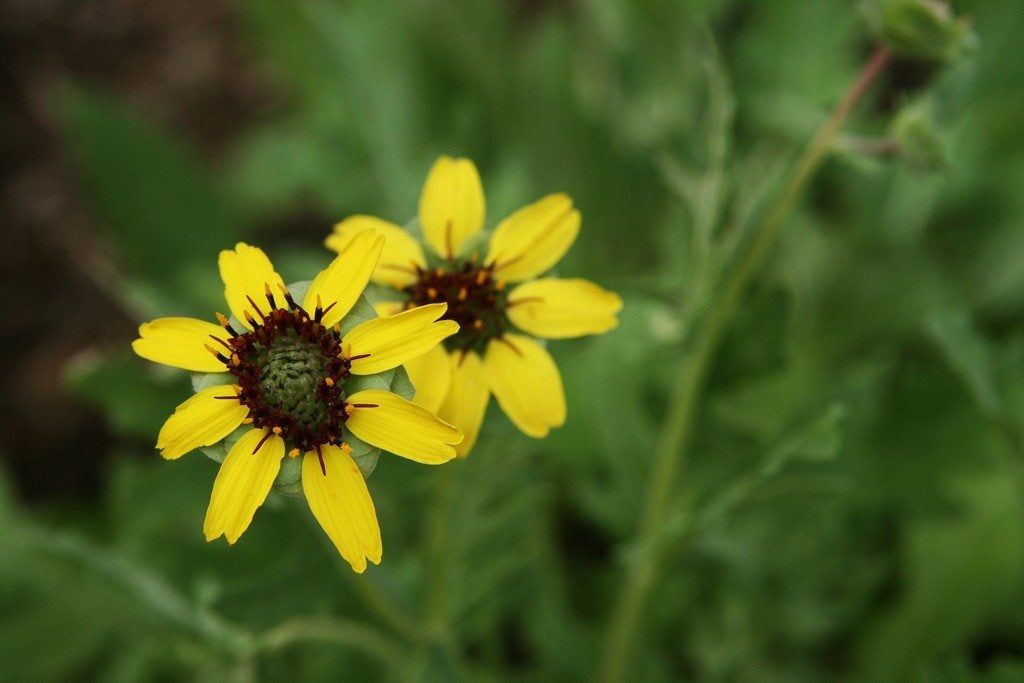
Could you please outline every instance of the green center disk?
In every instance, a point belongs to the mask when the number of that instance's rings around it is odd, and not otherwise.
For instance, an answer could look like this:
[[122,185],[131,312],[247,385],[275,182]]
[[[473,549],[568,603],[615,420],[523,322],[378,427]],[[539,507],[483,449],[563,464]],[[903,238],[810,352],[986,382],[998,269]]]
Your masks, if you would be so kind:
[[292,336],[283,336],[275,339],[269,346],[258,351],[255,362],[262,369],[259,384],[264,402],[293,416],[297,422],[305,426],[314,427],[326,421],[328,417],[325,405],[317,396],[317,389],[327,376],[325,367],[328,360],[316,346],[303,339]]

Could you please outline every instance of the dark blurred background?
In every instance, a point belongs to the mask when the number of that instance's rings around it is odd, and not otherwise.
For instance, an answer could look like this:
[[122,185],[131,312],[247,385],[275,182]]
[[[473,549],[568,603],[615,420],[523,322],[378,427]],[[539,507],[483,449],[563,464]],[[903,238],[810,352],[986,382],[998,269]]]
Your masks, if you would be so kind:
[[[266,114],[280,98],[239,36],[239,19],[225,3],[71,2],[13,1],[0,7],[0,42],[3,58],[2,85],[4,232],[7,244],[0,257],[9,315],[4,316],[2,367],[2,447],[23,495],[31,499],[95,495],[104,454],[109,452],[112,438],[104,418],[72,398],[64,387],[63,374],[68,361],[85,348],[122,343],[133,335],[137,323],[111,294],[118,268],[116,251],[93,214],[70,152],[60,104],[63,90],[77,82],[113,94],[146,116],[194,142],[206,159],[219,159],[238,131]],[[305,224],[306,236],[315,241],[328,222]]]

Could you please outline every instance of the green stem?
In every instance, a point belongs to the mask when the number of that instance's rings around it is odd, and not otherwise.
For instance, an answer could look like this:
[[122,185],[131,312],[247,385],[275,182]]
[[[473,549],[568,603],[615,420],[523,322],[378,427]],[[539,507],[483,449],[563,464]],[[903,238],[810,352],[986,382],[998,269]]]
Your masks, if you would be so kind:
[[394,632],[412,643],[421,643],[428,640],[443,642],[447,636],[448,626],[448,610],[446,550],[449,512],[458,463],[450,463],[437,469],[433,483],[433,496],[425,530],[424,561],[428,572],[427,583],[426,613],[421,622],[399,610],[366,575],[347,572],[350,580],[366,605]]
[[355,621],[323,617],[299,617],[285,621],[262,634],[257,643],[259,651],[271,651],[284,648],[299,643],[320,641],[334,643],[362,650],[390,666],[394,666],[404,658],[404,648],[372,627]]
[[357,574],[346,565],[341,569],[364,603],[375,615],[380,621],[397,634],[411,641],[415,641],[421,638],[420,630],[414,618],[400,610],[380,589],[366,574]]
[[797,162],[789,180],[752,235],[750,245],[711,304],[705,324],[698,329],[691,349],[684,361],[655,452],[647,491],[636,535],[637,547],[650,548],[650,554],[631,563],[628,568],[625,583],[612,610],[604,648],[598,671],[598,681],[621,681],[630,662],[634,642],[648,594],[658,578],[663,551],[656,544],[659,529],[663,526],[679,472],[688,458],[694,417],[705,380],[720,343],[749,284],[763,264],[785,218],[808,181],[817,170],[831,148],[850,113],[889,62],[891,54],[887,46],[880,46],[870,57],[857,79],[831,114],[818,130]]
[[[370,610],[379,621],[396,634],[411,641],[420,639],[420,629],[417,620],[394,603],[366,573],[356,573],[338,557],[339,573],[347,580],[364,605]],[[322,534],[322,531],[312,515],[306,513],[305,517],[315,528],[317,533],[323,540],[330,553],[335,554],[336,550]]]
[[428,520],[426,554],[428,574],[428,614],[425,620],[431,636],[440,642],[447,637],[449,608],[447,589],[448,582],[446,549],[448,536],[449,515],[458,462],[453,462],[440,467],[435,478],[434,496]]

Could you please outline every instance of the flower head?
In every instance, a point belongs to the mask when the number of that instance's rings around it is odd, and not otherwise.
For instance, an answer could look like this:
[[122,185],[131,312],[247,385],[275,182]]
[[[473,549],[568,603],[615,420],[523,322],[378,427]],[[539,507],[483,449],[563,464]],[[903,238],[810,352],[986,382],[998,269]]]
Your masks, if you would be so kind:
[[224,380],[202,389],[178,407],[161,429],[156,444],[164,458],[175,459],[193,450],[227,440],[242,426],[241,434],[228,449],[216,479],[204,526],[207,541],[224,535],[232,544],[242,535],[278,477],[285,455],[301,458],[301,487],[312,511],[341,554],[358,573],[381,559],[381,539],[372,501],[348,442],[355,439],[424,464],[440,464],[453,458],[462,433],[422,407],[378,387],[349,392],[355,378],[389,371],[428,351],[458,330],[457,323],[441,319],[447,308],[442,304],[413,308],[391,316],[369,320],[342,334],[342,324],[359,299],[380,257],[385,239],[369,233],[357,239],[308,285],[300,306],[292,294],[305,286],[287,287],[263,251],[243,243],[220,253],[219,263],[227,303],[235,320],[217,313],[218,324],[190,318],[161,318],[142,325],[132,347],[142,358],[194,372],[215,373]]
[[[431,168],[420,199],[418,221],[422,239],[395,224],[371,216],[355,215],[337,224],[325,245],[345,256],[367,232],[386,238],[385,247],[371,279],[392,289],[392,301],[378,308],[393,311],[440,303],[447,306],[443,318],[457,322],[461,330],[428,353],[404,364],[416,389],[414,401],[462,430],[466,439],[455,448],[463,456],[473,447],[491,393],[512,422],[525,434],[539,438],[565,422],[566,409],[561,376],[549,353],[536,338],[557,339],[604,333],[616,327],[622,299],[588,280],[544,277],[573,245],[582,219],[568,195],[554,193],[520,209],[500,222],[484,243],[485,198],[476,166],[468,159],[439,158]],[[475,245],[487,246],[483,259]]]

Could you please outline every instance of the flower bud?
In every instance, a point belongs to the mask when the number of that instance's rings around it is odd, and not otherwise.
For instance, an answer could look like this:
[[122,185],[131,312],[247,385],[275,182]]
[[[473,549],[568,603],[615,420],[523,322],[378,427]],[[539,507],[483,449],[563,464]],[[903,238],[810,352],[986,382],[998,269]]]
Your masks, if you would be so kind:
[[948,3],[943,0],[872,0],[866,7],[869,19],[882,40],[888,44],[899,55],[915,59],[944,63],[953,62],[971,49],[977,43],[968,18],[955,16]]

